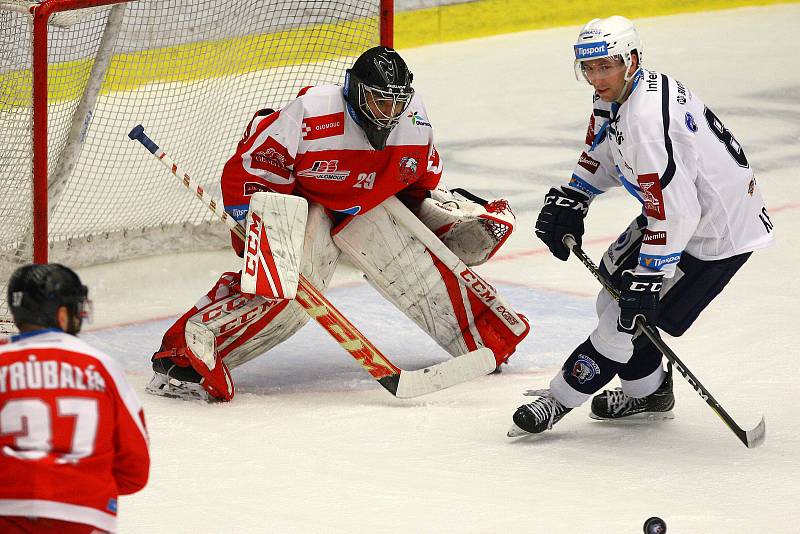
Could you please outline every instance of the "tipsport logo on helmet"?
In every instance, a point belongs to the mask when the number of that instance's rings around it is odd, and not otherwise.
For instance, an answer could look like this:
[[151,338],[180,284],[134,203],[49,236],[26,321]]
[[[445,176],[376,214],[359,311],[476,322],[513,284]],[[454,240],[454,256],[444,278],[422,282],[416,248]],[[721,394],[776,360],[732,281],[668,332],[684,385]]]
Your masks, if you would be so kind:
[[581,60],[599,57],[604,57],[608,55],[608,46],[606,42],[591,42],[589,43],[575,44],[574,47],[575,55],[576,59]]

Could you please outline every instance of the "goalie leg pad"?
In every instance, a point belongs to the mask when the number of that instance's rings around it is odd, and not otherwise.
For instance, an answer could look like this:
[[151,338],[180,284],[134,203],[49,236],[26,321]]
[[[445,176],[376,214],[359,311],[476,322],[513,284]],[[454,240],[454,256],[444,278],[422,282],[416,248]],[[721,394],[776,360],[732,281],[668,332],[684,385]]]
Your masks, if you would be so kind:
[[178,367],[191,367],[201,376],[200,385],[215,399],[227,401],[232,399],[234,394],[234,386],[227,366],[213,358],[209,360],[207,356],[201,353],[199,358],[187,344],[186,337],[186,331],[190,321],[198,314],[216,307],[219,302],[229,300],[238,293],[239,273],[228,272],[223,274],[208,293],[170,327],[164,335],[160,350],[153,356],[153,360],[167,358]]
[[[235,391],[229,371],[266,352],[287,339],[303,326],[309,319],[303,308],[293,300],[275,299],[242,293],[239,273],[225,273],[206,296],[176,322],[165,334],[160,353],[168,357],[178,365],[190,365],[203,377],[202,386],[213,396],[222,400],[231,400]],[[331,222],[321,206],[315,204],[310,207],[305,237],[303,258],[301,270],[308,280],[321,290],[326,287],[335,269],[340,253],[330,237]]]
[[241,285],[243,292],[261,295],[271,298],[294,299],[297,289],[304,245],[304,233],[307,223],[308,205],[306,199],[293,195],[287,195],[261,191],[252,194],[246,221],[247,235],[243,255],[243,262]]
[[418,209],[416,215],[452,251],[468,266],[480,265],[492,257],[506,241],[513,231],[515,221],[515,217],[506,200],[497,200],[481,204],[468,199],[459,199],[450,191],[441,186],[431,193],[431,198],[424,199]]
[[364,273],[367,280],[377,291],[410,318],[454,357],[482,347],[489,347],[494,353],[499,365],[514,351],[516,346],[528,333],[528,324],[520,335],[514,335],[502,321],[438,258],[393,217],[391,212],[382,205],[354,218],[346,226],[337,229],[334,240],[345,255]]

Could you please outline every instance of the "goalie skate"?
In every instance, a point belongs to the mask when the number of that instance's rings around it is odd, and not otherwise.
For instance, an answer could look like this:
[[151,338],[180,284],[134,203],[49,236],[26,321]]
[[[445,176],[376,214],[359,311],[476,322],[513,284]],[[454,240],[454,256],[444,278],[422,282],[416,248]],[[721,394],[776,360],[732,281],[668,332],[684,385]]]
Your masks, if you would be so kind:
[[210,397],[200,383],[202,377],[192,368],[179,366],[167,358],[160,358],[153,361],[153,376],[145,388],[146,392],[154,395],[185,400],[199,400],[210,402],[215,399]]
[[600,394],[592,399],[590,418],[598,420],[643,419],[655,420],[660,419],[671,419],[675,417],[672,411],[675,401],[672,386],[672,366],[668,365],[667,374],[662,384],[654,393],[642,398],[636,398],[626,395],[620,387],[613,390],[605,390]]

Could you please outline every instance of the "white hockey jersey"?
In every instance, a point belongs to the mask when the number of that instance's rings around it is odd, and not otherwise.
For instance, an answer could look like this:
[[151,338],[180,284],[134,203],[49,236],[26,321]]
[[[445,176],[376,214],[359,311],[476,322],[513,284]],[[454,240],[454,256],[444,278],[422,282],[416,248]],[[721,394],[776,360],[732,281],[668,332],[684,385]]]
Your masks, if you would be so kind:
[[658,72],[639,69],[632,82],[633,86],[629,98],[622,104],[602,102],[596,94],[584,148],[568,186],[590,195],[590,200],[612,187],[623,185],[642,205],[647,224],[639,257],[639,269],[659,270],[671,278],[684,251],[701,260],[722,259],[768,246],[773,242],[772,226],[751,167],[743,149],[717,116],[680,82]]

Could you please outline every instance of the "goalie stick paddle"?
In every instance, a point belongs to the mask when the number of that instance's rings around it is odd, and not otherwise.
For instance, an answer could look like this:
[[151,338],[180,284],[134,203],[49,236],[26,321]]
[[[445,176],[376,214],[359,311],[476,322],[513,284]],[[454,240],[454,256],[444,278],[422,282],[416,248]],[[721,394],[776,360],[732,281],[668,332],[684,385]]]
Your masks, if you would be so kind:
[[[651,341],[673,365],[700,396],[746,447],[754,448],[762,444],[765,439],[765,420],[763,416],[758,424],[752,430],[745,430],[740,427],[713,396],[662,339],[657,328],[647,323],[640,315],[636,320],[637,328],[651,340]],[[614,299],[618,301],[620,297],[620,293],[603,275],[595,264],[577,243],[572,235],[566,235],[562,241],[588,269]]]
[[[377,348],[347,319],[338,310],[313,284],[300,274],[295,300],[301,305],[309,316],[314,319],[388,391],[397,398],[410,398],[434,392],[487,374],[495,370],[496,362],[492,351],[485,347],[418,370],[405,370],[395,365]],[[201,185],[180,169],[162,149],[145,134],[143,125],[138,125],[127,134],[130,139],[138,141],[210,209],[242,240],[246,240],[245,229],[224,210],[222,204],[205,192]]]

